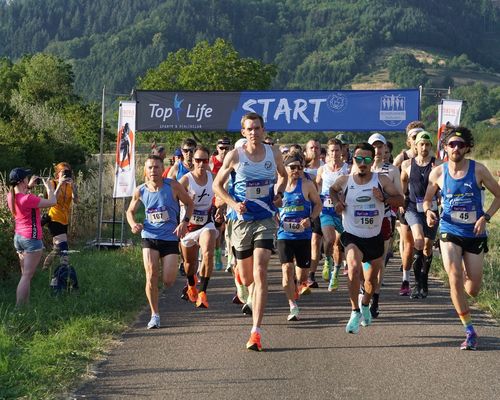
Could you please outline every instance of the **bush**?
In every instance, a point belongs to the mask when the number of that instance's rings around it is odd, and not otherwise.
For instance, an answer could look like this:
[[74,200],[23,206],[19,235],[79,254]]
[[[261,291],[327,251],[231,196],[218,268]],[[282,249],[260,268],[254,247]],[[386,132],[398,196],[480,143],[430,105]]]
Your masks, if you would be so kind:
[[18,266],[18,261],[16,253],[13,246],[14,224],[11,213],[7,206],[8,187],[5,182],[5,178],[0,175],[0,280],[4,279]]

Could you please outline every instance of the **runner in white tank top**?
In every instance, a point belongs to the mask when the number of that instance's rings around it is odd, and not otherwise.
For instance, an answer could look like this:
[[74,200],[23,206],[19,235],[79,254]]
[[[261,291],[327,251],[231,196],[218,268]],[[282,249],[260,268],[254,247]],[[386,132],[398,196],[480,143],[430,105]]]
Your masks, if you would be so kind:
[[[363,318],[363,326],[371,325],[371,316],[369,308],[370,301],[377,281],[377,276],[382,263],[382,257],[384,249],[383,239],[380,232],[384,213],[384,202],[393,207],[403,205],[403,197],[393,183],[386,176],[371,172],[375,154],[373,146],[368,143],[359,143],[354,150],[354,165],[352,175],[340,177],[331,187],[330,194],[337,213],[342,213],[344,230],[341,236],[341,241],[344,247],[349,270],[348,277],[348,283],[349,293],[352,309],[351,317],[346,327],[346,333],[358,333],[361,314]],[[364,292],[361,309],[358,304],[358,295],[361,273],[364,277]],[[363,270],[363,265],[365,261],[370,261],[369,268]]]

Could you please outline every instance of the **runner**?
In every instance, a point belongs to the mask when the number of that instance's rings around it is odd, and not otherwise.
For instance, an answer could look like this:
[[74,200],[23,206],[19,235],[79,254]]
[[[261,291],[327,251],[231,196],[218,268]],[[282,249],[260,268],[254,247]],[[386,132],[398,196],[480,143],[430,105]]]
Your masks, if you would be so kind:
[[[403,274],[402,281],[399,293],[400,296],[409,296],[411,293],[410,282],[410,273],[413,256],[413,238],[409,227],[404,215],[404,208],[400,207],[398,214],[399,226],[397,227],[400,239],[399,246],[402,263],[401,269]],[[394,163],[395,166],[401,169],[402,162],[415,157],[416,152],[415,147],[415,141],[417,134],[425,129],[424,125],[422,121],[411,121],[406,128],[408,149],[403,151],[395,158]],[[403,192],[406,200],[408,194]]]
[[168,178],[173,179],[179,181],[184,175],[193,170],[193,155],[197,144],[195,140],[190,138],[187,138],[183,140],[181,148],[182,154],[183,155],[182,159],[177,161],[170,169],[168,173]]
[[[208,284],[214,267],[214,255],[215,243],[218,233],[213,221],[213,205],[214,195],[212,187],[213,181],[213,176],[209,170],[209,151],[206,147],[198,146],[194,154],[194,167],[192,171],[183,176],[179,182],[193,200],[194,210],[187,227],[188,233],[181,240],[181,247],[188,284],[186,294],[189,301],[196,303],[197,308],[208,308],[207,291]],[[198,254],[201,249],[202,263],[200,270],[200,292],[196,287],[195,275],[198,268]]]
[[[340,176],[331,187],[330,194],[335,210],[338,214],[342,213],[344,231],[341,236],[341,242],[344,247],[348,266],[348,284],[349,294],[352,310],[351,316],[346,328],[346,333],[358,333],[361,314],[363,318],[362,326],[367,326],[371,324],[371,316],[369,305],[377,280],[377,276],[382,264],[384,247],[381,231],[384,212],[384,202],[392,206],[398,206],[403,204],[403,197],[387,176],[371,172],[371,168],[375,154],[375,149],[368,143],[361,143],[355,146],[353,157],[356,167],[349,176]],[[361,273],[364,277],[364,292],[361,303],[361,312],[358,303]],[[369,261],[368,268],[364,268],[362,263]]]
[[[320,218],[319,217],[313,220],[312,227],[311,252],[311,263],[308,283],[310,288],[318,288],[318,283],[316,282],[315,275],[321,256],[322,234]],[[311,179],[315,180],[319,167],[325,164],[320,159],[320,142],[312,139],[306,143],[304,151],[305,161],[304,175]]]
[[[145,162],[146,182],[135,188],[134,193],[126,214],[133,234],[141,233],[143,253],[143,259],[146,276],[146,284],[145,289],[151,311],[151,319],[147,325],[147,329],[160,328],[160,322],[158,299],[158,283],[160,262],[163,270],[162,279],[166,288],[173,285],[176,277],[179,248],[179,238],[183,237],[187,231],[187,227],[193,213],[193,202],[183,187],[175,180],[162,178],[164,166],[163,161],[160,157],[151,154]],[[136,223],[135,216],[140,202],[144,203],[145,211],[145,218],[143,223]],[[186,206],[186,212],[184,219],[179,223],[179,200]]]
[[[368,142],[374,147],[375,151],[374,163],[371,169],[372,171],[388,177],[390,181],[394,184],[400,194],[403,194],[401,186],[400,174],[398,168],[389,163],[384,161],[387,146],[387,142],[385,137],[379,133],[374,133],[369,137]],[[384,216],[382,227],[382,234],[384,242],[384,250],[382,267],[380,269],[370,308],[370,311],[373,318],[377,318],[379,314],[379,304],[381,287],[383,282],[384,274],[387,261],[387,255],[393,234],[394,230],[395,220],[393,226],[392,219],[393,215],[391,207],[385,203]]]
[[[429,177],[429,183],[423,203],[423,209],[429,226],[432,227],[438,223],[438,216],[432,209],[434,196],[441,190],[442,207],[439,238],[440,238],[441,253],[444,267],[448,274],[452,302],[465,328],[466,338],[459,348],[463,350],[475,350],[477,346],[477,336],[472,323],[470,310],[466,295],[476,297],[480,290],[483,272],[484,254],[488,251],[486,225],[500,206],[500,186],[486,167],[482,164],[466,158],[474,144],[474,140],[471,131],[464,127],[456,127],[449,130],[443,140],[449,161],[432,170]],[[494,196],[494,200],[486,212],[484,212],[481,187],[486,187]]]
[[[278,249],[283,275],[283,287],[289,303],[290,311],[287,321],[295,321],[299,319],[299,308],[296,302],[297,294],[306,294],[310,292],[307,281],[311,258],[311,238],[312,234],[311,221],[318,216],[321,210],[321,201],[315,185],[312,181],[301,178],[304,161],[299,152],[286,156],[284,162],[288,175],[288,181],[283,200],[283,204],[280,210],[280,220],[278,232]],[[295,268],[294,259],[295,259],[297,268]]]
[[[338,278],[342,260],[342,255],[339,236],[343,231],[341,216],[336,214],[331,200],[329,191],[331,186],[339,176],[348,175],[350,171],[349,165],[342,160],[342,143],[337,139],[330,139],[327,144],[327,149],[328,163],[319,168],[316,178],[316,182],[320,190],[323,207],[320,216],[321,227],[323,235],[324,252],[326,257],[322,274],[324,280],[329,282],[328,291],[335,291],[338,287]],[[339,235],[334,232],[337,231]]]
[[[418,133],[415,142],[417,152],[416,157],[402,162],[401,182],[403,187],[403,191],[409,193],[408,201],[405,210],[405,216],[411,230],[414,241],[415,252],[413,262],[413,268],[415,280],[415,284],[412,292],[410,298],[415,299],[426,298],[428,294],[428,275],[432,262],[432,251],[433,245],[438,229],[438,222],[432,228],[427,226],[425,215],[423,212],[423,201],[429,180],[429,175],[432,169],[442,163],[431,154],[432,148],[432,143],[431,136],[426,130]],[[437,198],[434,198],[432,204],[432,211],[437,211]]]
[[[278,147],[264,145],[263,140],[265,132],[263,118],[255,113],[248,113],[241,118],[241,133],[248,141],[240,148],[233,150],[227,155],[221,168],[214,182],[214,191],[237,215],[238,220],[234,221],[231,241],[235,250],[239,272],[243,283],[247,286],[254,282],[253,302],[253,325],[250,338],[246,347],[251,350],[262,351],[260,327],[267,298],[267,269],[273,246],[273,239],[276,232],[276,225],[274,220],[275,210],[274,202],[281,202],[287,181],[287,175]],[[234,183],[234,192],[232,196],[227,192],[224,186],[232,171],[236,172]],[[277,172],[280,179],[275,186]]]

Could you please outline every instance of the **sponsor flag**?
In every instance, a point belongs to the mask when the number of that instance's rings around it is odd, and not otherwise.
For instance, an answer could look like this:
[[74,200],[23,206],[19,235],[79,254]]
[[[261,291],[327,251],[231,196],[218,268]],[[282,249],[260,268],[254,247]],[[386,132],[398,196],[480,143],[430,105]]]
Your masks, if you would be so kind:
[[113,198],[123,198],[132,196],[135,185],[135,131],[136,109],[136,102],[121,101],[119,106],[118,127],[115,162],[115,177],[113,193]]
[[456,126],[460,125],[461,110],[463,102],[462,100],[449,100],[445,99],[447,100],[442,100],[442,104],[438,105],[438,133],[437,148],[437,152],[440,158],[444,160],[446,156],[442,142],[441,137],[444,130],[447,124],[450,125]]

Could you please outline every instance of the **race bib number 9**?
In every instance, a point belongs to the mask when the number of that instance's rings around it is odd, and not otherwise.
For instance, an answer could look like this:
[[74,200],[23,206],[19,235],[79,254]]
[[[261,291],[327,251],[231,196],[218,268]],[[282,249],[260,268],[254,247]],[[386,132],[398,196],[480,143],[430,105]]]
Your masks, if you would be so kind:
[[477,211],[470,209],[473,207],[467,206],[451,206],[451,218],[452,222],[464,224],[474,224],[477,220]]
[[198,210],[194,210],[190,220],[190,223],[194,225],[205,225],[208,221],[209,212],[208,210],[202,211]]
[[354,215],[354,221],[356,226],[363,229],[373,229],[374,227],[376,218],[379,214],[378,210],[355,210]]
[[168,211],[165,207],[161,207],[157,209],[148,209],[146,212],[146,218],[149,222],[153,224],[162,223],[169,221],[169,216]]
[[285,218],[282,222],[283,229],[287,232],[295,233],[299,233],[304,232],[304,227],[300,224],[301,218]]
[[246,198],[251,199],[256,199],[263,198],[269,196],[270,186],[273,183],[269,180],[256,180],[254,181],[246,182]]

